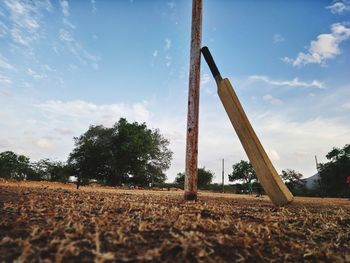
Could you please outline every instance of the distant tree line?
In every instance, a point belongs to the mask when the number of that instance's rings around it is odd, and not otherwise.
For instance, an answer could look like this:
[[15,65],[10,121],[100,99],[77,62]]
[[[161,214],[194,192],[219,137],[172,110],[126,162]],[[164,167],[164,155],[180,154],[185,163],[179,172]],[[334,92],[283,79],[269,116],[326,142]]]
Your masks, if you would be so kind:
[[[291,169],[282,170],[281,177],[291,192],[295,195],[309,196],[340,197],[350,197],[350,185],[348,185],[347,181],[350,176],[350,145],[348,144],[341,148],[334,148],[325,156],[329,161],[319,165],[318,170],[319,180],[313,187],[309,188],[306,187],[306,181],[301,173]],[[229,181],[234,182],[242,182],[242,191],[249,191],[255,188],[256,189],[261,188],[257,177],[252,165],[248,162],[242,160],[232,166],[232,173],[229,174]]]
[[37,162],[30,162],[29,158],[23,155],[18,155],[11,151],[0,152],[0,177],[8,179],[22,180],[24,179],[38,181],[36,180],[59,181],[64,182],[68,181],[70,174],[69,167],[65,163],[61,162],[51,161],[48,159],[44,159]]
[[74,138],[75,146],[73,150],[69,155],[67,162],[58,162],[45,159],[35,162],[30,162],[29,158],[23,155],[19,155],[10,151],[0,153],[0,177],[9,179],[24,180],[42,180],[67,182],[72,175],[77,179],[78,184],[83,184],[94,181],[113,186],[125,184],[143,186],[165,182],[166,178],[165,172],[170,166],[173,153],[168,149],[169,141],[160,134],[159,130],[149,129],[145,123],[140,124],[136,122],[130,123],[122,117],[112,128],[107,128],[101,125],[91,126],[85,133],[78,137]]

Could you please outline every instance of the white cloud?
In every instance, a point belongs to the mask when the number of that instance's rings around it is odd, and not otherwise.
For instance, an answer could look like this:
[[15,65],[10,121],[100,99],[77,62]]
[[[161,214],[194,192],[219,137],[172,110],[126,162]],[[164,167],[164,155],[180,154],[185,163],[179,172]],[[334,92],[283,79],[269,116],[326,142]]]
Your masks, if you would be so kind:
[[56,70],[51,67],[47,64],[44,64],[40,67],[42,67],[42,69],[48,72],[56,72]]
[[273,43],[277,44],[276,43],[284,42],[285,40],[285,39],[282,35],[278,34],[275,34],[273,37]]
[[46,0],[38,1],[31,1],[9,0],[5,0],[4,3],[10,14],[10,19],[11,23],[9,31],[11,32],[12,41],[16,43],[24,46],[28,46],[34,41],[41,37],[40,31],[40,18],[43,11],[51,11],[52,7],[50,1]]
[[29,75],[35,79],[41,79],[47,76],[44,75],[41,75],[36,72],[30,68],[27,69],[27,74]]
[[9,139],[5,138],[1,140],[0,143],[0,149],[4,150],[6,149],[7,151],[12,143]]
[[36,139],[35,144],[41,148],[45,149],[50,148],[52,147],[52,143],[47,139],[43,138],[41,138],[37,140]]
[[[341,119],[333,118],[323,118],[319,117],[306,120],[293,120],[286,115],[281,114],[274,112],[253,116],[251,120],[264,146],[268,149],[275,149],[280,159],[275,162],[277,170],[289,168],[298,170],[307,176],[312,175],[314,167],[313,158],[315,154],[319,155],[323,159],[327,152],[331,150],[333,146],[341,147],[348,143],[348,139],[350,135],[350,124]],[[268,151],[272,157],[271,151]]]
[[8,28],[5,24],[0,21],[0,38],[5,37],[8,33]]
[[334,14],[340,14],[347,11],[350,11],[350,5],[348,1],[337,1],[331,5],[326,7],[328,9]]
[[60,3],[62,12],[65,17],[68,17],[70,15],[69,8],[69,2],[66,0],[61,0]]
[[312,63],[319,64],[324,66],[326,61],[333,58],[341,53],[339,45],[350,38],[350,29],[344,25],[340,23],[336,23],[331,26],[331,32],[326,34],[320,34],[316,40],[311,41],[310,45],[306,53],[300,52],[295,59],[290,58],[286,57],[282,59],[286,62],[292,63],[293,66],[301,66]]
[[169,50],[171,47],[171,40],[169,38],[165,38],[164,41],[165,42],[164,46],[164,50]]
[[24,46],[29,46],[31,42],[35,40],[36,39],[35,34],[33,37],[25,35],[22,31],[16,28],[15,28],[11,30],[11,33],[12,39],[15,43],[20,44]]
[[72,149],[74,143],[73,136],[78,136],[86,131],[90,125],[103,125],[110,127],[122,117],[126,117],[129,122],[148,122],[152,116],[148,108],[147,102],[139,102],[131,104],[122,103],[106,104],[97,104],[79,100],[73,101],[61,101],[53,100],[43,102],[37,105],[28,102],[28,100],[9,99],[5,97],[1,98],[2,95],[7,96],[0,91],[1,102],[3,107],[0,113],[0,151],[9,149],[19,153],[24,154],[35,160],[43,158],[57,158],[61,160],[65,160]]
[[350,102],[344,104],[340,107],[344,110],[350,110]]
[[1,74],[1,71],[0,73],[0,83],[7,84],[11,84],[12,82],[12,80],[8,77],[4,75]]
[[23,87],[27,88],[31,88],[32,86],[32,84],[27,82],[24,82],[22,86]]
[[75,133],[73,129],[67,128],[62,128],[61,127],[53,129],[58,133],[62,135],[74,135],[74,133]]
[[1,69],[10,70],[15,70],[15,67],[9,63],[8,64],[8,60],[0,54],[0,67]]
[[36,105],[36,106],[45,111],[51,113],[59,115],[83,119],[87,118],[91,121],[95,121],[95,123],[99,124],[103,124],[109,126],[115,122],[121,117],[125,117],[129,119],[140,121],[146,121],[150,118],[151,114],[147,108],[147,103],[137,103],[130,105],[122,103],[117,104],[99,105],[93,103],[80,100],[68,101],[64,102],[59,100],[52,100]]
[[270,104],[275,105],[279,105],[283,104],[283,101],[274,97],[271,94],[267,94],[263,96],[263,100],[270,103]]
[[165,62],[166,66],[166,67],[170,67],[172,62],[172,56],[171,58],[168,54],[165,56],[166,64]]
[[[100,60],[100,56],[93,55],[86,50],[81,43],[76,40],[74,36],[74,31],[75,27],[69,20],[69,5],[67,0],[61,0],[61,9],[63,16],[63,21],[64,27],[59,30],[59,38],[65,45],[68,51],[73,54],[75,58],[79,60],[82,64],[86,65],[88,64],[95,70],[99,69],[98,61]],[[97,40],[97,37],[95,34],[93,37],[95,36]]]
[[253,75],[248,78],[252,80],[257,80],[265,82],[271,85],[278,86],[300,87],[324,89],[324,84],[321,82],[317,80],[314,80],[310,82],[301,81],[297,78],[295,78],[291,80],[275,80],[271,79],[267,76],[261,75]]
[[59,36],[60,40],[68,42],[73,42],[74,40],[74,39],[71,32],[68,31],[64,29],[60,29],[59,34]]
[[269,156],[272,161],[280,161],[281,158],[280,157],[277,151],[273,149],[271,149],[267,151],[268,156]]
[[153,57],[157,57],[158,53],[158,50],[154,50],[153,55]]

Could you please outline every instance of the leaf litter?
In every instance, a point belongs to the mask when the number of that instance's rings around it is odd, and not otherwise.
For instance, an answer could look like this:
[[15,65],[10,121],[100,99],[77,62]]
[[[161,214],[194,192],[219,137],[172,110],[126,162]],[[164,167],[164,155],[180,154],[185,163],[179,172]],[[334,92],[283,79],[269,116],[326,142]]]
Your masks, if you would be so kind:
[[267,198],[239,197],[227,194],[200,193],[198,202],[184,202],[182,196],[182,192],[160,192],[140,190],[120,191],[110,188],[96,188],[83,187],[80,191],[66,186],[46,184],[45,186],[25,184],[16,185],[1,183],[0,188],[0,262],[167,262],[350,262],[350,201],[339,199],[298,198],[291,204],[285,207],[275,207]]

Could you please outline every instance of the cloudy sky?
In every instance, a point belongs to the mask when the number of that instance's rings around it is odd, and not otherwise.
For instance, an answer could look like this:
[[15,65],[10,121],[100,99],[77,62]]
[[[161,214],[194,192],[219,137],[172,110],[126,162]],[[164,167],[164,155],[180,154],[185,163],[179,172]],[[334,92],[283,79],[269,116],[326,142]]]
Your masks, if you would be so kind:
[[[84,133],[90,124],[110,126],[122,116],[131,121],[146,122],[151,128],[158,128],[170,141],[174,156],[171,169],[167,173],[168,181],[172,181],[177,173],[184,170],[191,11],[191,1],[95,0],[60,1],[0,0],[0,151],[10,150],[29,156],[33,161],[47,157],[54,160],[65,160],[73,147],[73,137]],[[203,45],[209,46],[223,76],[230,79],[260,139],[278,171],[289,168],[299,171],[307,177],[316,173],[314,155],[324,162],[326,153],[334,146],[341,147],[350,141],[350,1],[245,1],[203,0]],[[220,181],[222,157],[226,159],[226,174],[231,172],[231,164],[247,158],[216,93],[216,85],[206,65],[202,60],[201,86],[199,152],[199,164],[215,172],[216,181]]]

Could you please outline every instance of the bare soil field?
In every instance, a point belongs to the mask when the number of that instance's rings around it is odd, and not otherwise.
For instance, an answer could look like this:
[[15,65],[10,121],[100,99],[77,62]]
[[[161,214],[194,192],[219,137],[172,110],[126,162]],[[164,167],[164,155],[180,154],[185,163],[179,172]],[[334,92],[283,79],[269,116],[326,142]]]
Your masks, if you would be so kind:
[[77,191],[74,185],[42,182],[16,182],[0,181],[0,262],[147,262],[340,262],[350,262],[350,201],[345,199],[295,198],[294,202],[285,207],[275,207],[266,196],[262,199],[251,196],[226,194],[200,193],[198,202],[185,202],[182,197],[183,191],[158,191],[117,189],[106,187],[82,187]]

